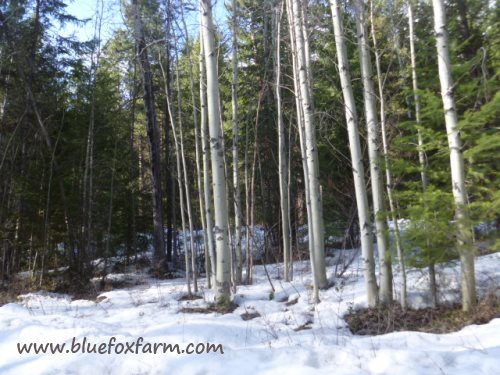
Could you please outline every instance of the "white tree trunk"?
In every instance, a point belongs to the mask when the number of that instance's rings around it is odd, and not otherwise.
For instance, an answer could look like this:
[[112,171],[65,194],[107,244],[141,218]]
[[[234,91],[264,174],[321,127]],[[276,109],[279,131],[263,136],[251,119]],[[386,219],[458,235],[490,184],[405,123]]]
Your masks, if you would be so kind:
[[206,221],[206,231],[208,246],[208,252],[210,264],[210,269],[207,269],[207,278],[210,284],[215,286],[216,255],[215,257],[213,228],[214,228],[212,212],[212,196],[210,182],[209,137],[207,133],[208,121],[207,95],[206,88],[206,71],[204,55],[203,38],[203,30],[201,27],[200,32],[200,54],[199,59],[200,81],[200,135],[202,144],[203,168],[203,187],[205,207],[204,213]]
[[238,285],[242,283],[242,268],[243,264],[242,259],[241,234],[242,217],[240,184],[239,169],[239,137],[238,120],[237,116],[238,112],[238,98],[237,94],[238,76],[238,58],[237,54],[238,50],[237,33],[237,4],[236,0],[232,0],[232,48],[232,82],[231,86],[232,92],[232,129],[233,143],[232,147],[233,161],[233,172],[234,202],[235,229],[234,238],[234,247],[236,256],[235,279],[235,284]]
[[282,231],[283,249],[284,277],[285,281],[291,281],[291,257],[290,218],[290,214],[288,188],[288,173],[285,126],[283,120],[282,112],[281,83],[280,43],[281,33],[281,21],[283,9],[283,2],[279,1],[275,6],[273,28],[273,42],[275,45],[273,51],[273,55],[275,75],[275,94],[277,111],[278,133],[278,148],[280,203]]
[[245,230],[246,244],[246,284],[251,284],[253,277],[253,257],[252,252],[253,248],[251,231],[249,224],[251,222],[250,217],[251,208],[250,183],[249,160],[249,130],[247,125],[245,131],[245,138],[244,169],[245,191],[245,206],[246,226]]
[[[300,137],[302,157],[304,165],[305,184],[307,185],[306,196],[308,210],[307,212],[309,225],[310,229],[309,233],[311,237],[309,245],[310,256],[312,261],[312,271],[315,276],[318,265],[318,256],[315,245],[316,241],[315,239],[317,234],[314,229],[313,210],[313,206],[310,192],[311,190],[311,181],[310,166],[307,155],[307,144],[306,125],[304,111],[304,102],[301,92],[301,79],[299,69],[305,66],[307,89],[312,103],[312,72],[310,54],[309,41],[306,16],[307,12],[304,8],[307,6],[307,0],[298,0],[298,13],[294,13],[293,8],[293,2],[291,14],[295,17],[298,14],[298,23],[300,25],[300,30],[294,29],[294,38],[303,38],[304,61],[305,65],[301,65],[299,58],[297,47],[295,47],[295,62],[296,88],[298,91],[298,101],[301,115],[300,120]],[[315,292],[315,301],[319,302],[319,298],[320,278],[317,278]],[[291,23],[293,29],[297,24],[295,21]],[[312,108],[311,112],[314,117],[314,112]]]
[[[178,111],[179,131],[180,153],[182,164],[182,174],[185,192],[187,213],[188,217],[189,235],[190,253],[194,292],[198,293],[196,262],[196,253],[194,243],[194,231],[192,209],[189,185],[189,180],[184,148],[184,143],[182,111],[182,105],[179,74],[179,57],[176,56],[177,61],[176,66],[176,78]],[[175,129],[172,130],[175,136]],[[187,241],[186,237],[183,241]]]
[[346,120],[347,124],[351,157],[354,182],[359,221],[363,264],[364,268],[364,275],[367,292],[368,305],[374,307],[377,303],[377,286],[373,250],[373,242],[371,232],[371,226],[365,180],[365,175],[359,137],[358,122],[356,112],[355,102],[352,88],[347,55],[347,51],[341,16],[341,11],[339,5],[338,0],[330,0],[337,53],[338,65],[344,101]]
[[434,20],[434,27],[438,58],[438,66],[446,128],[450,153],[450,163],[452,183],[452,191],[454,197],[458,230],[457,236],[458,246],[461,262],[461,282],[463,311],[470,311],[476,304],[476,290],[475,281],[474,258],[472,247],[472,233],[470,229],[469,216],[467,204],[467,194],[465,184],[465,175],[461,139],[457,124],[457,119],[453,91],[453,81],[451,73],[451,65],[448,47],[448,38],[445,13],[445,8],[443,0],[433,0]]
[[393,185],[392,180],[391,167],[388,155],[388,144],[386,126],[385,101],[383,82],[380,60],[380,54],[377,47],[377,41],[374,18],[374,0],[371,0],[370,5],[371,28],[376,64],[377,78],[379,94],[380,108],[380,123],[382,138],[383,150],[383,154],[386,176],[386,188],[388,199],[391,218],[394,224],[394,231],[397,255],[398,256],[400,269],[402,274],[401,281],[400,302],[403,309],[406,309],[407,305],[407,298],[406,273],[398,221],[397,220],[398,216],[396,212],[393,195]]
[[[307,215],[308,237],[308,246],[312,270],[314,271],[314,234],[312,228],[312,222],[309,218],[311,217],[311,209],[308,178],[308,166],[304,155],[306,154],[305,147],[305,136],[303,116],[303,111],[301,106],[298,76],[297,60],[295,44],[295,33],[293,25],[293,12],[290,0],[286,1],[290,40],[290,47],[292,54],[292,58],[293,80],[295,101],[297,116],[297,132],[299,136],[299,141],[302,158],[302,165],[304,173],[304,191]],[[318,287],[315,287],[315,299],[319,299]]]
[[212,171],[212,179],[214,198],[215,219],[216,263],[216,273],[215,294],[218,302],[227,301],[230,297],[231,278],[230,255],[227,232],[228,222],[228,205],[225,178],[224,155],[224,143],[220,120],[220,107],[219,84],[217,72],[217,56],[214,44],[214,35],[215,31],[212,19],[212,6],[210,0],[200,0],[200,8],[202,21],[204,53],[206,66],[207,78],[208,120],[209,127]]
[[293,19],[293,26],[295,41],[296,57],[300,96],[299,99],[302,110],[305,133],[305,143],[306,151],[305,155],[307,166],[307,175],[306,182],[309,186],[309,195],[311,207],[311,216],[309,219],[312,225],[312,232],[314,247],[312,257],[314,264],[314,276],[318,288],[322,288],[327,286],[324,248],[324,229],[322,199],[321,192],[319,174],[319,164],[316,137],[316,130],[314,124],[313,104],[311,94],[312,90],[310,81],[307,72],[307,62],[306,55],[310,52],[306,48],[304,40],[304,31],[306,27],[302,21],[301,0],[292,0],[291,4]]
[[[309,167],[307,160],[307,152],[305,122],[305,118],[299,70],[301,66],[307,79],[305,58],[302,54],[302,66],[299,61],[299,54],[297,46],[299,37],[302,36],[303,29],[300,21],[297,17],[298,12],[297,5],[293,2],[296,0],[286,0],[287,7],[288,23],[290,31],[290,46],[292,57],[293,77],[293,81],[295,97],[295,103],[297,110],[297,128],[299,135],[300,149],[302,157],[302,167],[304,174],[304,191],[306,203],[307,217],[308,239],[309,255],[311,263],[311,269],[313,276],[313,296],[315,303],[319,303],[319,281],[316,270],[317,268],[314,241],[315,234],[314,227],[314,223],[312,219],[311,196],[311,189]],[[309,90],[306,85],[305,89],[309,95]],[[303,54],[304,48],[302,43],[302,52]]]
[[356,21],[363,87],[363,93],[365,112],[367,127],[367,137],[371,182],[375,226],[380,267],[380,284],[379,297],[381,303],[390,303],[392,300],[392,276],[391,255],[388,243],[388,232],[387,223],[385,216],[383,186],[383,177],[380,169],[379,134],[376,105],[376,99],[372,79],[372,67],[369,47],[367,37],[364,2],[361,0],[357,0],[357,14]]
[[[299,0],[300,19],[303,38],[304,40],[304,48],[306,52],[305,55],[305,61],[307,76],[311,86],[312,86],[313,78],[311,63],[310,52],[310,46],[308,29],[307,22],[307,6],[308,0]],[[313,92],[310,92],[311,97]]]
[[[205,261],[205,266],[207,269],[207,280],[210,285],[210,279],[208,271],[208,259],[209,255],[208,250],[208,240],[206,223],[204,211],[205,209],[205,205],[202,187],[201,178],[200,153],[200,147],[197,110],[195,95],[195,89],[193,71],[192,48],[192,44],[188,51],[188,57],[189,67],[188,71],[190,87],[193,121],[194,127],[195,149],[196,174],[197,178],[198,196],[200,211],[200,215],[203,233],[205,253],[206,258]],[[184,6],[183,2],[181,0],[181,15],[184,33],[189,42],[190,40],[183,10]],[[196,278],[196,264],[193,264],[194,275]],[[195,277],[195,284],[194,282],[195,292],[197,292],[197,283]],[[191,236],[193,236],[192,232]]]

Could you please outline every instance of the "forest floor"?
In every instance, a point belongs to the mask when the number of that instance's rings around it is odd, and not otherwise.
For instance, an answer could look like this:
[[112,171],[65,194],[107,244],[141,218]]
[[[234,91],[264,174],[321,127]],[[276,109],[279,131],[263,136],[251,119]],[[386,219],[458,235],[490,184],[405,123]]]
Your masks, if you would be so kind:
[[[494,319],[500,295],[500,252],[477,257],[476,266],[479,295],[486,307],[480,310],[493,312],[486,318],[475,317],[458,318],[464,315],[451,309],[429,309],[428,288],[429,280],[425,270],[411,268],[408,272],[408,298],[411,307],[420,309],[403,312],[394,307],[367,311],[361,260],[357,256],[340,277],[334,278],[338,258],[328,258],[328,276],[333,286],[320,292],[321,303],[314,305],[312,299],[310,263],[306,261],[294,263],[294,282],[285,282],[282,278],[282,265],[266,265],[271,284],[263,266],[255,266],[253,285],[238,287],[232,304],[223,310],[213,308],[214,293],[206,287],[206,279],[200,279],[197,297],[188,297],[184,279],[154,280],[145,272],[111,274],[107,276],[107,291],[92,299],[76,299],[71,295],[38,291],[18,296],[17,301],[0,306],[0,374],[232,374],[402,374],[497,374],[500,363],[500,319]],[[459,300],[459,263],[452,262],[437,267],[440,303],[451,306]],[[428,333],[448,331],[432,328],[441,312],[450,321],[460,320],[452,333]],[[149,353],[154,344],[179,344],[179,353],[165,352]],[[206,348],[208,343],[222,346],[223,352],[187,354],[193,347]],[[418,333],[411,322],[425,316],[430,328]],[[31,344],[42,345],[43,351],[20,354],[18,350]],[[44,344],[60,345],[61,353],[51,354]],[[400,275],[396,270],[394,284],[397,290]],[[363,336],[352,333],[357,324]],[[345,251],[346,260],[354,252]],[[101,343],[104,355],[97,352]],[[85,341],[85,352],[80,348]]]
[[364,308],[348,312],[344,317],[351,331],[357,335],[378,335],[397,331],[414,331],[434,333],[446,333],[458,331],[466,326],[476,324],[485,324],[496,318],[500,318],[500,294],[491,292],[479,301],[478,306],[469,313],[462,312],[462,305],[458,303],[450,303],[434,307],[402,309],[400,304],[396,303],[378,306],[374,308]]

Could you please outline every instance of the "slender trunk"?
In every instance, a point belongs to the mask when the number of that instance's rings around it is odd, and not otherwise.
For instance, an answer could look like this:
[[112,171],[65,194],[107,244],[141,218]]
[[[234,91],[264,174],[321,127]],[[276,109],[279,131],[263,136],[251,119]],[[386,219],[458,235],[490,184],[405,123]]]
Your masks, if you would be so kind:
[[388,152],[388,145],[386,125],[385,100],[380,58],[381,57],[378,49],[374,18],[374,0],[371,0],[370,5],[371,30],[375,55],[378,87],[379,91],[380,111],[380,123],[382,138],[383,150],[383,154],[386,176],[386,187],[388,199],[391,218],[393,222],[396,248],[401,274],[401,281],[400,302],[403,309],[406,309],[407,305],[407,293],[406,272],[400,233],[399,229],[398,218],[394,202],[392,177],[391,168]]
[[250,187],[249,156],[249,130],[247,125],[245,131],[245,146],[244,163],[245,167],[244,171],[246,206],[245,205],[246,221],[246,229],[245,233],[246,237],[246,263],[247,267],[246,272],[246,284],[251,284],[253,275],[252,276],[253,268],[253,256],[252,252],[253,250],[251,237],[251,233],[249,225],[250,221]]
[[107,271],[107,263],[108,259],[111,255],[110,248],[111,237],[112,223],[113,210],[114,190],[115,179],[116,169],[116,156],[118,140],[116,138],[115,142],[113,156],[113,161],[111,173],[110,194],[107,229],[106,237],[105,254],[104,252],[105,263],[103,277],[103,282]]
[[184,191],[182,181],[181,151],[179,147],[179,142],[177,138],[175,126],[175,122],[171,120],[172,131],[174,140],[176,160],[177,170],[177,179],[178,183],[179,195],[181,218],[181,222],[183,238],[183,246],[185,261],[186,283],[187,285],[188,295],[192,295],[191,286],[191,269],[190,254],[192,257],[192,254],[188,247],[188,243],[186,225],[185,211],[184,202]]
[[[175,210],[176,206],[175,195],[175,178],[173,170],[172,151],[172,146],[170,138],[170,117],[168,114],[168,109],[165,113],[164,125],[165,153],[166,168],[165,169],[165,190],[167,202],[166,213],[166,225],[167,229],[166,240],[166,261],[172,263],[174,260],[174,246],[176,229],[175,218]],[[167,107],[166,102],[164,107]]]
[[[259,133],[260,117],[262,107],[262,103],[266,90],[266,85],[265,80],[260,75],[257,80],[261,87],[258,94],[254,125],[254,144],[251,169],[249,171],[247,164],[245,172],[249,177],[248,186],[246,186],[247,198],[249,202],[247,209],[247,284],[251,284],[253,281],[253,251],[255,244],[255,232],[256,228],[255,219],[255,184],[257,164],[259,159],[260,147]],[[261,60],[256,48],[255,34],[251,36],[254,56],[255,61],[259,64]],[[246,138],[247,144],[245,159],[246,157],[245,163],[248,163],[248,137]],[[266,38],[267,28],[264,26],[264,44]],[[267,73],[267,70],[264,71],[264,77]]]
[[[135,147],[135,121],[136,115],[135,111],[137,98],[136,79],[136,74],[137,72],[135,59],[133,65],[133,84],[131,92],[132,101],[131,102],[131,106],[129,126],[129,150],[130,156],[128,172],[129,181],[136,181],[137,177],[137,165]],[[137,198],[136,199],[137,192],[135,184],[131,184],[129,192],[130,205],[129,218],[130,238],[131,236],[130,247],[127,256],[133,253],[134,254],[135,262],[137,262],[138,249],[137,244],[137,229],[136,220]]]
[[376,99],[372,79],[372,66],[369,47],[367,38],[365,14],[365,5],[363,0],[357,0],[357,15],[356,19],[358,42],[361,64],[361,72],[363,84],[363,94],[367,127],[368,147],[370,170],[374,218],[376,229],[377,246],[378,250],[380,266],[380,283],[379,298],[381,303],[390,303],[392,300],[392,265],[390,249],[388,245],[388,230],[385,215],[383,188],[383,177],[380,170],[379,134],[376,106]]
[[357,117],[354,96],[352,88],[347,55],[347,51],[341,16],[341,12],[338,0],[330,0],[337,53],[338,66],[344,101],[346,122],[348,131],[350,151],[358,213],[360,229],[360,234],[365,283],[367,291],[368,304],[372,307],[376,305],[378,301],[377,292],[377,283],[375,273],[375,268],[373,250],[373,242],[371,232],[371,224],[368,206],[368,199],[366,189],[364,168],[360,143]]
[[[52,152],[50,164],[50,169],[47,190],[46,203],[44,213],[44,235],[42,256],[45,256],[49,251],[50,227],[50,213],[51,203],[52,185],[54,170],[55,155],[60,138],[61,134],[64,124],[65,112],[63,112],[60,129],[59,130],[57,139]],[[42,285],[43,269],[40,278],[40,286]],[[34,264],[33,267],[34,270]]]
[[232,0],[232,76],[232,81],[231,85],[232,97],[232,131],[233,143],[232,147],[233,161],[233,175],[234,197],[234,211],[235,221],[234,248],[236,256],[235,279],[235,284],[241,284],[242,280],[242,268],[243,264],[242,259],[241,236],[242,215],[241,206],[240,178],[239,175],[239,138],[238,115],[238,98],[237,94],[238,82],[238,49],[237,34],[238,30],[237,17],[237,4],[236,0]]
[[227,301],[230,297],[231,276],[230,253],[227,230],[228,226],[228,206],[225,179],[224,156],[224,142],[220,120],[220,108],[219,85],[217,70],[217,57],[214,44],[214,35],[215,31],[212,19],[212,0],[200,0],[200,11],[202,16],[203,42],[207,76],[207,89],[208,119],[210,138],[210,142],[215,215],[215,225],[214,229],[216,245],[216,277],[215,290],[217,302]]
[[210,285],[215,285],[216,257],[214,246],[215,243],[213,230],[214,226],[212,212],[212,203],[213,201],[210,184],[210,151],[208,129],[208,115],[207,98],[206,75],[203,40],[203,29],[200,30],[200,54],[199,58],[200,72],[200,133],[202,144],[203,166],[203,186],[205,206],[204,214],[206,219],[208,250],[210,268],[207,271],[207,278]]
[[[299,0],[299,4],[300,18],[301,28],[304,41],[304,48],[306,52],[305,55],[305,63],[307,76],[311,87],[313,80],[313,76],[311,64],[310,51],[310,45],[308,29],[307,22],[307,6],[308,0]],[[313,92],[310,92],[311,97]]]
[[[165,176],[164,181],[165,185],[166,203],[165,215],[167,232],[166,235],[166,258],[167,264],[173,265],[174,256],[173,258],[176,228],[175,225],[175,208],[176,204],[175,197],[175,179],[173,169],[172,152],[172,148],[170,136],[171,120],[168,109],[168,104],[165,98],[164,107],[164,117],[163,121],[164,143]],[[166,96],[171,96],[171,47],[171,43],[172,13],[171,0],[165,0],[164,5],[166,10],[165,31],[166,36],[165,47],[165,61],[164,65],[165,79],[164,91]]]
[[[179,57],[176,56],[177,61],[176,68],[176,79],[177,93],[179,132],[180,150],[180,154],[182,165],[182,175],[184,180],[184,186],[185,192],[187,213],[188,217],[190,250],[191,262],[191,268],[193,280],[194,292],[198,292],[196,264],[196,256],[193,237],[194,233],[193,218],[188,176],[185,156],[184,143],[184,137],[182,113],[182,105],[179,74]],[[188,241],[186,237],[184,241]],[[175,134],[175,129],[172,130]],[[179,169],[177,173],[181,172]]]
[[[306,154],[304,118],[303,109],[301,105],[301,93],[299,87],[297,54],[296,51],[296,41],[293,16],[293,11],[291,2],[287,1],[287,10],[290,39],[290,47],[292,54],[292,60],[293,78],[295,102],[297,115],[297,129],[299,136],[299,141],[304,179],[304,191],[307,217],[308,237],[308,248],[310,257],[311,269],[312,274],[315,275],[315,267],[314,238],[314,234],[311,217],[311,208],[310,189],[308,181],[308,166],[305,155]],[[313,286],[314,300],[319,302],[319,291],[317,279],[313,277]]]
[[[139,192],[143,193],[144,189],[144,179],[145,181],[144,173],[145,175],[144,166],[145,162],[144,149],[144,138],[142,134],[139,134],[138,144],[139,154],[137,159],[138,177],[138,184]],[[142,216],[143,212],[143,202],[139,194],[138,201],[138,216]]]
[[[304,32],[305,26],[301,14],[301,4],[299,0],[293,0],[291,4],[292,16],[294,33],[300,96],[299,99],[302,108],[305,136],[305,154],[302,156],[306,158],[307,168],[307,175],[306,182],[309,186],[309,190],[311,209],[311,216],[309,219],[312,225],[312,233],[314,246],[312,257],[314,264],[314,276],[316,289],[326,287],[327,283],[324,249],[324,231],[323,212],[319,173],[319,164],[316,137],[316,130],[314,124],[314,119],[311,84],[307,72],[307,62],[306,55],[310,53],[306,48],[304,41]],[[318,300],[316,291],[316,300]]]
[[[293,25],[293,9],[290,1],[286,1],[290,40],[290,46],[292,53],[293,85],[294,85],[295,103],[297,115],[297,130],[299,137],[299,141],[301,152],[302,166],[304,173],[304,191],[307,215],[308,237],[308,247],[310,256],[311,268],[313,275],[315,266],[314,257],[314,234],[312,228],[312,222],[309,218],[311,217],[311,209],[309,189],[309,184],[307,183],[308,173],[308,166],[306,162],[305,153],[305,136],[303,116],[303,110],[301,106],[297,67],[298,66],[297,61],[295,43],[296,45],[295,32]],[[315,300],[319,300],[319,292],[317,287],[314,287]]]
[[[165,88],[167,109],[170,121],[175,150],[177,173],[177,177],[179,192],[179,196],[181,216],[181,222],[183,237],[183,243],[185,262],[186,281],[188,293],[188,295],[192,295],[191,286],[191,274],[190,270],[191,266],[190,259],[190,252],[193,256],[193,251],[188,251],[184,202],[184,190],[182,182],[182,178],[183,172],[181,164],[181,151],[179,144],[175,122],[170,99],[170,94],[167,88],[167,76],[162,64],[160,64]],[[182,115],[180,102],[180,98],[178,104],[179,105],[178,112],[180,128],[182,125]],[[177,88],[179,91],[178,78],[178,66],[177,69]]]
[[285,281],[291,281],[290,268],[291,263],[290,236],[290,220],[288,174],[287,158],[286,139],[285,127],[283,119],[282,110],[281,83],[280,41],[281,35],[281,21],[283,10],[283,2],[280,0],[276,5],[273,27],[274,31],[273,40],[275,46],[273,50],[273,55],[275,75],[275,92],[277,113],[278,131],[278,151],[280,203],[282,231],[283,249],[284,277]]
[[247,264],[247,283],[250,284],[253,282],[253,250],[255,243],[255,182],[257,159],[259,151],[259,141],[258,132],[259,118],[262,96],[262,89],[259,94],[255,120],[254,133],[254,146],[252,164],[250,171],[249,196],[247,197],[250,201],[249,208],[249,221],[247,221],[247,226],[249,222],[249,239],[247,244],[251,244],[248,249],[250,258]]
[[[293,252],[294,234],[295,236],[295,242],[297,237],[297,236],[292,223],[291,210],[292,191],[291,187],[292,183],[292,175],[291,171],[292,165],[292,154],[291,150],[293,149],[292,142],[292,135],[293,129],[290,125],[288,135],[288,150],[287,169],[287,173],[286,171],[288,177],[287,182],[287,198],[288,198],[286,203],[288,207],[288,220],[289,224],[288,229],[290,241],[290,248],[289,252],[290,256],[290,261],[289,276],[290,280],[293,280],[294,273],[292,272],[294,271],[293,264],[294,266],[293,257]],[[297,135],[295,134],[294,140],[293,144],[295,144]]]
[[87,259],[92,259],[93,225],[93,198],[94,158],[95,107],[95,97],[97,74],[97,70],[99,65],[100,55],[101,30],[104,5],[102,1],[97,0],[96,7],[100,4],[100,10],[98,11],[94,29],[94,37],[97,41],[97,46],[91,50],[90,83],[91,92],[90,95],[90,109],[89,124],[87,138],[84,173],[83,182],[83,195],[82,206],[83,210],[82,214],[83,220],[82,225],[80,262],[79,266],[80,272],[85,272],[83,267],[87,264]]
[[455,216],[457,223],[457,235],[458,249],[461,261],[461,282],[463,311],[470,312],[476,306],[476,292],[474,262],[474,256],[472,246],[472,235],[467,204],[467,194],[465,184],[465,173],[461,138],[457,124],[457,117],[453,92],[454,85],[451,73],[451,64],[448,47],[448,37],[445,13],[445,6],[443,0],[433,0],[434,20],[434,27],[438,58],[438,66],[445,121],[448,138],[448,142],[450,153],[450,164],[452,183],[452,188],[455,204]]
[[[200,215],[202,227],[205,252],[205,261],[208,262],[208,240],[207,231],[204,212],[205,208],[204,196],[202,191],[200,157],[200,144],[199,136],[197,108],[196,103],[193,71],[192,50],[192,46],[189,46],[188,55],[189,68],[188,70],[190,87],[191,97],[191,102],[193,111],[192,113],[193,117],[195,144],[195,153],[196,171],[198,191],[198,197],[200,209]],[[188,39],[188,31],[184,15],[183,7],[181,2],[181,17],[185,34]],[[196,276],[196,269],[194,265],[193,266],[194,275]],[[196,293],[197,286],[195,277],[195,291]],[[207,272],[207,280],[209,280],[208,271]],[[208,269],[206,262],[205,268]]]

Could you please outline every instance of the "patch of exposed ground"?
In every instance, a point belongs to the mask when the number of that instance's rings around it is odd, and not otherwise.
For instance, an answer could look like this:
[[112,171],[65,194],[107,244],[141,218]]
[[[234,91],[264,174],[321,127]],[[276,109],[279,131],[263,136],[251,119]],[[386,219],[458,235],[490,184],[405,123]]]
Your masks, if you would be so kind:
[[362,309],[350,311],[344,318],[348,324],[352,333],[359,335],[378,335],[396,331],[416,331],[432,333],[446,333],[458,331],[467,325],[478,324],[485,324],[496,318],[500,318],[500,297],[498,293],[492,292],[479,302],[476,308],[470,313],[464,313],[458,304],[444,306],[439,306],[435,308],[411,309],[403,310],[400,305],[395,304]]

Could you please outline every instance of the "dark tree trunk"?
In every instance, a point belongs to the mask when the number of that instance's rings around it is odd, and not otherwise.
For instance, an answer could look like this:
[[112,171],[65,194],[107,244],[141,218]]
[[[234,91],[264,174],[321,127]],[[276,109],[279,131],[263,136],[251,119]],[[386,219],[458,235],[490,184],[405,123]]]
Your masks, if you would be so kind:
[[161,178],[160,161],[160,142],[155,107],[155,102],[152,77],[142,25],[139,8],[137,0],[133,0],[135,28],[135,33],[137,53],[143,76],[143,84],[144,92],[143,96],[146,113],[147,123],[147,132],[150,144],[150,160],[152,172],[153,194],[153,220],[154,228],[153,233],[154,255],[155,265],[160,269],[166,267],[165,261],[165,250],[163,226]]

